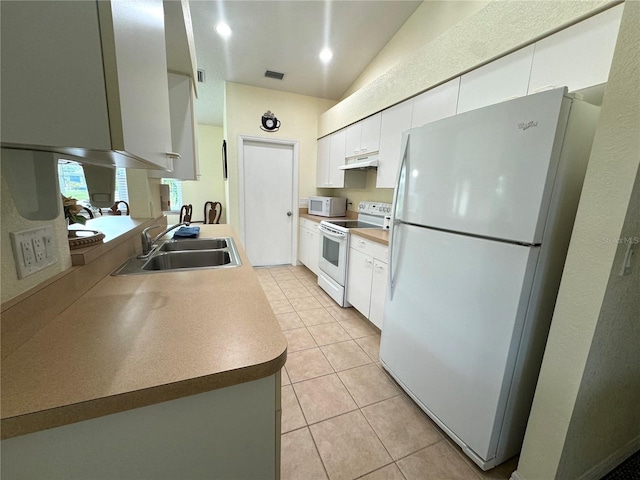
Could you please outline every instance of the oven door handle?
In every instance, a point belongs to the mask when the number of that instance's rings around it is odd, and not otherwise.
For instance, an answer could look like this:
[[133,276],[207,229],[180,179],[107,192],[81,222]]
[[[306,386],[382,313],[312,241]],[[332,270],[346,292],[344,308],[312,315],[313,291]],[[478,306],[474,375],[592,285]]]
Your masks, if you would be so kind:
[[340,234],[334,233],[330,231],[326,230],[320,226],[318,228],[322,234],[324,234],[335,238],[339,238],[341,239],[346,238],[346,234]]

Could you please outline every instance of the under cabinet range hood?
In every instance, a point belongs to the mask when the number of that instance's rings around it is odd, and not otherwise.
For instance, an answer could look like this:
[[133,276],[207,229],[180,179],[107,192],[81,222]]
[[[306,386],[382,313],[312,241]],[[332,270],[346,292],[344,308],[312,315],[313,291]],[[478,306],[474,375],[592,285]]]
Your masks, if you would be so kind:
[[378,164],[378,159],[379,157],[378,152],[372,152],[367,154],[362,154],[345,158],[346,162],[344,165],[340,165],[338,168],[342,170],[352,170],[359,169],[363,170],[373,168],[377,168]]

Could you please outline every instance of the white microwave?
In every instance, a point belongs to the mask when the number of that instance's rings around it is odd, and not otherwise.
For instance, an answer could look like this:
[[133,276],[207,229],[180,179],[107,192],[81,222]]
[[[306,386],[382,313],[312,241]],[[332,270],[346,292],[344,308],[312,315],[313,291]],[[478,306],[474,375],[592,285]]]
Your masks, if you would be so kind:
[[347,199],[339,197],[309,197],[308,208],[308,214],[327,217],[343,217],[346,213],[346,205]]

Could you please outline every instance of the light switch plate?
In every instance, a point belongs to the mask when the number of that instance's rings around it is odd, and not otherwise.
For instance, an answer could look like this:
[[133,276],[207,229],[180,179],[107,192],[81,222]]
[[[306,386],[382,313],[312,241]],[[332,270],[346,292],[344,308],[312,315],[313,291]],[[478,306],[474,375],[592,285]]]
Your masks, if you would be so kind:
[[55,238],[53,228],[50,224],[44,226],[18,232],[11,232],[10,235],[13,249],[17,275],[19,280],[57,262],[55,254]]

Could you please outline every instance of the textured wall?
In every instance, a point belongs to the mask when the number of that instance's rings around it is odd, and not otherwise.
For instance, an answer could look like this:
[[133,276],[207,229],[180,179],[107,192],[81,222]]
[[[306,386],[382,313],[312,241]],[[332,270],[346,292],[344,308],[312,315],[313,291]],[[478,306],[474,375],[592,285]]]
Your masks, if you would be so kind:
[[[316,193],[315,183],[317,151],[316,131],[319,115],[335,104],[334,101],[231,83],[227,83],[225,90],[225,134],[228,150],[228,171],[229,175],[228,188],[228,222],[237,228],[239,224],[238,211],[238,135],[295,140],[299,141],[299,197],[307,197]],[[260,129],[262,115],[268,110],[272,111],[283,124],[276,133],[267,133]]]
[[318,129],[318,138],[328,134],[446,81],[540,38],[594,13],[606,6],[616,2],[605,0],[585,0],[581,1],[495,1],[463,19],[451,28],[417,51],[415,55],[398,64],[379,77],[339,103],[320,117]]
[[[58,217],[51,221],[33,221],[25,219],[18,214],[14,201],[10,193],[5,177],[1,177],[1,241],[1,254],[0,258],[1,264],[1,303],[6,301],[35,286],[53,276],[65,270],[71,266],[71,262],[68,244],[66,223],[61,209]],[[48,224],[53,225],[56,239],[56,255],[58,260],[56,264],[50,266],[23,279],[19,280],[17,276],[10,237],[9,233],[33,228]],[[50,180],[57,183],[57,177]]]
[[640,383],[640,357],[637,350],[640,333],[640,263],[636,257],[633,275],[618,276],[626,246],[617,240],[621,238],[636,238],[640,236],[638,169],[640,164],[640,68],[638,53],[640,46],[640,1],[626,3],[597,131],[574,228],[542,368],[517,472],[520,479],[575,479],[590,471],[598,478],[599,464],[640,445]]
[[466,1],[462,0],[451,1],[447,0],[425,0],[405,23],[402,27],[377,55],[343,96],[344,99],[360,89],[386,72],[395,65],[414,55],[417,50],[423,47],[467,16],[487,5],[491,1],[479,0]]

